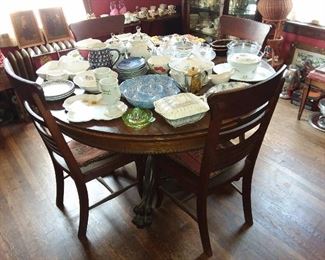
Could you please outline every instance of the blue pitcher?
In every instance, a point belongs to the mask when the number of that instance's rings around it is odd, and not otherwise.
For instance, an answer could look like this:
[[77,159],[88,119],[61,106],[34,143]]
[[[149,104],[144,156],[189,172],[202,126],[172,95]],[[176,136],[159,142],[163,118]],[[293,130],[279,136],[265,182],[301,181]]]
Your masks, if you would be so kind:
[[112,68],[119,59],[121,55],[119,51],[120,50],[114,49],[106,48],[104,49],[90,50],[88,55],[88,59],[90,66],[91,70],[99,67],[107,67]]

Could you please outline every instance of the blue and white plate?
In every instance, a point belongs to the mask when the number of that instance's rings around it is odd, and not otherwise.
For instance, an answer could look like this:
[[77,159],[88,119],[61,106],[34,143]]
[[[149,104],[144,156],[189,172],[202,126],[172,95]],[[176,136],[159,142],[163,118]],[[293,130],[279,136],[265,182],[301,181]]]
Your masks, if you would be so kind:
[[131,71],[138,70],[145,66],[146,62],[144,58],[136,57],[130,57],[132,58],[125,59],[120,62],[116,65],[117,70],[122,71]]
[[120,84],[120,89],[121,93],[127,100],[131,104],[137,107],[144,108],[153,108],[153,102],[161,98],[178,94],[180,91],[178,83],[173,79],[165,75],[145,75],[126,80]]

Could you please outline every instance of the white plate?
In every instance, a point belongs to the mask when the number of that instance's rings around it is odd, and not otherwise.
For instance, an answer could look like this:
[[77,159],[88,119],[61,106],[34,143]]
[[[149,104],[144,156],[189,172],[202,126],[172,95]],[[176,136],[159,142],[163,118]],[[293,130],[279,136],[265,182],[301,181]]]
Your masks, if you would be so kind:
[[70,95],[74,92],[74,83],[70,81],[66,80],[58,80],[54,81],[48,81],[41,84],[41,86],[44,92],[45,99],[49,101],[59,100],[64,98]]
[[110,120],[121,117],[127,110],[127,105],[120,101],[119,101],[113,105],[109,106],[103,102],[101,98],[101,94],[97,95],[90,95],[85,94],[81,95],[75,96],[66,99],[62,106],[68,111],[67,115],[67,119],[71,122],[86,122],[92,120]]
[[[243,75],[238,72],[235,72],[231,77],[232,80],[235,80],[249,82],[255,82],[264,80],[276,73],[272,66],[265,61],[263,59],[252,76],[248,77],[247,75]],[[214,65],[213,71],[218,74],[221,73],[229,71],[232,69],[231,65],[227,63],[223,63],[215,66]]]

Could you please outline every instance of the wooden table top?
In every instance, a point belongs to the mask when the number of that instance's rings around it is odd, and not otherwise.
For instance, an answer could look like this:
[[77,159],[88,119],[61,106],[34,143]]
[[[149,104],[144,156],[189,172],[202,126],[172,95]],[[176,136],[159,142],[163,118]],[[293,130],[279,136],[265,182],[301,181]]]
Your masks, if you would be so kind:
[[[210,118],[208,113],[201,120],[196,123],[176,128],[168,124],[163,117],[153,111],[154,116],[156,119],[153,123],[141,129],[134,129],[125,125],[121,117],[110,121],[98,121],[94,120],[84,123],[72,123],[68,121],[66,113],[60,104],[51,104],[50,108],[59,125],[64,133],[74,139],[88,145],[103,149],[117,152],[141,154],[156,154],[186,151],[202,148],[204,144],[207,133]],[[215,64],[224,61],[225,57],[217,57]],[[208,85],[201,90],[202,94],[212,85]],[[130,109],[133,106],[128,105]],[[127,101],[122,100],[127,104]]]

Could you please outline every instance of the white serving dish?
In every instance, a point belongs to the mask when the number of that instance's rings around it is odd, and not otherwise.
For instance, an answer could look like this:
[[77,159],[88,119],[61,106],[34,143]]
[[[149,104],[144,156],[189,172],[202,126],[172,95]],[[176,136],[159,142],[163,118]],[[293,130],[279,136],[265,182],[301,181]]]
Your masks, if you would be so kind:
[[[94,70],[88,70],[90,71],[86,71],[78,73],[73,79],[73,81],[76,85],[90,93],[99,93],[100,91],[99,87],[98,80],[96,80],[96,76]],[[112,77],[117,78],[118,76],[118,74],[114,71],[111,70],[108,76],[108,77]]]
[[[265,61],[263,59],[258,66],[254,74],[252,75],[241,74],[241,73],[237,71],[235,71],[234,75],[233,73],[230,79],[239,81],[252,82],[256,82],[264,80],[268,78],[276,73],[272,66]],[[222,63],[215,66],[214,65],[213,71],[218,74],[223,72],[230,71],[232,68],[230,64],[226,63]]]
[[177,95],[166,97],[158,100],[154,102],[155,111],[164,117],[168,123],[175,127],[179,127],[187,124],[191,124],[201,119],[209,109],[207,102],[203,99],[191,93],[182,93]]
[[[54,73],[59,70],[60,70],[64,73],[68,74],[69,78],[73,78],[77,73],[85,71],[89,68],[89,62],[87,61],[76,60],[75,58],[64,56],[63,55],[60,60],[55,60],[49,61],[43,65],[38,69],[37,68],[36,74],[40,77],[44,79],[47,79],[47,75],[50,75]],[[62,58],[63,57],[67,57],[67,60],[66,58]]]
[[110,120],[121,117],[127,110],[128,108],[126,104],[120,101],[119,101],[114,104],[110,106],[103,101],[101,94],[96,95],[88,94],[83,94],[75,96],[69,98],[64,101],[63,106],[68,112],[67,117],[70,122],[86,122],[92,120]]

